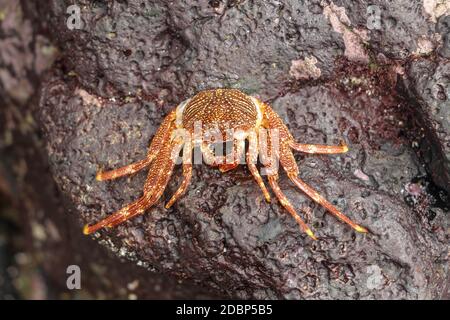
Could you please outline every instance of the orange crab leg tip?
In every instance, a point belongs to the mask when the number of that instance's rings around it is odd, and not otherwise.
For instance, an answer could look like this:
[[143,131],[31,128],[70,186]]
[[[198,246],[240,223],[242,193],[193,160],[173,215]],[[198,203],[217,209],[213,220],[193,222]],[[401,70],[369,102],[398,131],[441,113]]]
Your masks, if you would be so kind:
[[365,228],[361,226],[357,225],[355,227],[354,225],[354,229],[358,232],[363,233],[368,233],[368,230]]
[[96,175],[95,179],[98,181],[103,181],[102,177],[102,173],[100,170]]
[[348,145],[343,141],[341,141],[341,145],[343,149],[342,152],[343,153],[345,153],[349,151]]
[[90,226],[87,224],[85,224],[83,228],[83,233],[84,235],[88,235],[91,234]]
[[172,205],[171,201],[170,203],[169,201],[164,207],[166,208],[164,209],[169,209]]
[[[267,192],[263,192],[264,197],[266,202],[269,203],[271,203],[271,197],[269,193]],[[265,186],[263,185],[259,187],[261,187],[261,189],[265,189]]]
[[305,230],[305,231],[309,237],[316,241],[317,239],[318,241],[318,239],[310,229],[309,229]]

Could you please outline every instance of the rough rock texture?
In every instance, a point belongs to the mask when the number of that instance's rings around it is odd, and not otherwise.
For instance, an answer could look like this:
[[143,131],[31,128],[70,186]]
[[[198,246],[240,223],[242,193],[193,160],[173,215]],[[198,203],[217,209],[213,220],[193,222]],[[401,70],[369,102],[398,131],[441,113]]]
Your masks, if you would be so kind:
[[[297,191],[282,174],[280,185],[297,208],[310,207],[312,212],[309,222],[321,239],[315,243],[301,233],[294,220],[275,201],[268,206],[245,166],[226,174],[202,165],[196,166],[192,184],[184,197],[170,210],[163,209],[163,201],[143,215],[112,230],[99,232],[93,238],[115,254],[178,279],[188,279],[227,297],[256,298],[357,298],[430,299],[445,296],[448,271],[448,196],[443,189],[448,189],[449,182],[445,160],[449,125],[439,117],[448,113],[448,23],[444,15],[420,1],[370,2],[334,1],[179,1],[79,1],[84,26],[79,30],[68,30],[65,12],[70,1],[49,1],[50,6],[40,6],[49,28],[61,31],[54,38],[62,57],[42,84],[38,112],[52,174],[69,210],[64,213],[79,222],[71,226],[80,231],[83,223],[96,221],[140,196],[146,172],[118,180],[99,183],[93,178],[100,168],[114,168],[142,158],[151,138],[164,116],[177,104],[201,89],[213,87],[236,87],[270,102],[283,118],[298,141],[316,143],[338,143],[341,137],[350,143],[350,153],[337,156],[297,156],[301,177],[353,218],[371,230],[369,235],[356,234]],[[380,28],[367,28],[367,8],[369,4],[378,6],[382,14]],[[314,61],[314,77],[290,72],[298,61]],[[175,191],[181,180],[178,167],[163,199]],[[425,149],[429,146],[433,150],[431,159]]]
[[450,148],[450,60],[444,60],[431,61],[425,60],[418,60],[412,62],[408,69],[410,91],[412,96],[418,105],[419,114],[422,118],[422,123],[428,124],[424,127],[427,132],[425,136],[433,138],[433,143],[430,144],[427,140],[423,141],[422,149],[424,149],[425,156],[430,166],[434,181],[449,192],[450,190]]
[[[212,292],[199,287],[190,282],[150,271],[134,262],[121,260],[100,246],[93,246],[91,240],[80,233],[78,219],[67,214],[74,205],[66,202],[66,197],[57,187],[49,170],[48,157],[42,139],[42,132],[35,122],[35,112],[38,105],[36,95],[42,74],[48,69],[55,57],[57,50],[48,39],[48,31],[42,18],[37,16],[36,2],[0,1],[0,299],[60,299],[75,298],[168,299],[205,298],[218,297]],[[74,264],[81,267],[81,290],[70,290],[66,287],[67,267]]]
[[[271,97],[284,89],[285,83],[290,80],[289,70],[292,61],[312,55],[316,58],[323,77],[330,76],[336,59],[347,52],[353,57],[356,51],[370,49],[371,60],[381,53],[395,59],[406,59],[420,48],[419,39],[432,49],[438,47],[447,52],[449,43],[447,34],[448,23],[442,15],[438,25],[431,23],[421,1],[397,0],[395,4],[386,4],[383,0],[366,2],[326,1],[269,1],[259,2],[246,0],[192,1],[185,0],[171,1],[79,1],[84,27],[80,30],[70,30],[65,27],[67,17],[64,13],[70,2],[54,0],[50,8],[52,25],[59,30],[57,37],[66,54],[65,66],[76,72],[82,85],[100,95],[108,96],[113,92],[118,92],[135,94],[141,91],[153,94],[170,102],[178,102],[180,97],[187,97],[201,89],[224,86],[241,88],[248,92]],[[377,5],[380,11],[380,26],[369,30],[367,9],[369,5]],[[350,30],[354,37],[337,32],[336,25]],[[328,7],[331,12],[326,16],[323,9]],[[335,18],[338,23],[330,23]]]

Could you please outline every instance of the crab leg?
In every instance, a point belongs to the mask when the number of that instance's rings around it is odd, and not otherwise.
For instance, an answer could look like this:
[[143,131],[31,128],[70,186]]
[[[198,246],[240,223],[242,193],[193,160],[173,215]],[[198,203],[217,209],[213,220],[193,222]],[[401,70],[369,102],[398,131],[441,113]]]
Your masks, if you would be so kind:
[[[279,129],[281,141],[279,156],[280,163],[293,183],[302,191],[310,197],[316,202],[324,207],[335,216],[342,221],[348,224],[357,231],[364,233],[369,231],[365,228],[358,225],[342,213],[324,198],[320,194],[310,187],[300,179],[298,177],[299,170],[292,152],[290,149],[294,144],[295,147],[303,145],[292,143],[293,140],[286,126],[278,115],[267,105],[265,107],[265,117],[267,121],[267,126],[270,128],[275,128]],[[345,151],[346,147],[345,145],[336,148],[337,151]]]
[[339,219],[349,225],[354,229],[359,232],[363,233],[367,233],[368,231],[367,229],[359,225],[354,222],[341,212],[312,188],[309,186],[299,178],[298,178],[296,174],[292,173],[287,173],[292,182],[301,190],[316,202],[327,209],[331,213]]
[[272,189],[282,205],[293,217],[297,222],[305,233],[309,236],[314,240],[317,240],[317,238],[311,230],[307,225],[300,217],[297,213],[292,205],[283,193],[280,188],[277,182],[278,176],[276,175],[271,175],[273,176],[268,176],[269,184],[270,184]]
[[175,118],[175,111],[173,111],[166,116],[162,123],[160,127],[153,138],[148,151],[147,156],[145,159],[139,161],[120,168],[108,171],[102,172],[103,171],[98,172],[96,176],[96,180],[101,181],[109,180],[118,178],[123,176],[132,174],[137,172],[151,164],[162,147],[164,142],[167,140],[171,132],[170,129]]
[[184,178],[180,186],[165,206],[166,209],[170,208],[185,192],[191,180],[192,176],[192,143],[188,141],[189,142],[186,142],[183,154],[183,174]]
[[368,231],[351,220],[330,203],[317,192],[305,183],[300,179],[298,177],[298,167],[295,161],[295,159],[291,151],[286,144],[281,146],[280,158],[280,162],[282,166],[291,180],[297,187],[311,198],[316,202],[327,209],[331,213],[339,219],[344,222],[348,224],[357,231],[364,233]]
[[[170,152],[173,148],[165,148],[170,151],[162,153],[157,162],[155,162],[150,170],[143,196],[134,202],[119,210],[92,226],[85,225],[83,232],[86,234],[92,233],[104,227],[113,227],[135,216],[143,213],[148,208],[155,204],[159,199],[164,191],[174,167],[175,163],[170,157]],[[159,170],[155,170],[155,168],[159,168]],[[160,162],[168,161],[164,163]]]
[[110,171],[102,172],[98,172],[96,176],[96,180],[101,181],[116,179],[116,178],[135,173],[146,167],[151,164],[155,156],[151,156],[144,159],[129,165],[116,169]]
[[142,213],[148,207],[150,203],[149,199],[152,194],[146,193],[140,198],[134,202],[119,210],[93,225],[85,225],[83,229],[83,233],[87,235],[93,233],[102,228],[112,226],[114,222],[121,218]]
[[[314,240],[317,240],[317,238],[309,227],[297,213],[295,209],[287,198],[281,190],[277,182],[278,178],[278,174],[269,174],[268,177],[269,183],[273,191],[283,207],[290,213],[305,233]],[[280,157],[280,152],[282,153],[283,150],[273,150],[271,149],[273,142],[270,133],[263,137],[264,141],[259,140],[259,144],[263,143],[267,147],[268,158],[272,159],[272,156]],[[273,165],[272,160],[267,162],[268,166],[268,172],[273,172]],[[280,132],[282,136],[284,132]],[[266,118],[268,123],[269,119]],[[272,151],[275,151],[273,155]]]
[[173,142],[161,152],[152,167],[150,171],[154,170],[155,174],[150,175],[144,186],[144,196],[146,200],[141,204],[125,213],[117,216],[117,218],[112,220],[108,226],[109,227],[113,227],[131,218],[144,212],[148,208],[154,205],[159,200],[163,193],[171,176],[176,162],[170,157],[173,151],[178,154],[183,144],[182,142]]
[[148,207],[152,205],[151,199],[153,192],[156,188],[156,183],[158,180],[161,171],[153,171],[151,167],[147,180],[148,181],[152,181],[154,182],[153,186],[149,188],[145,188],[143,196],[112,214],[102,220],[91,226],[85,225],[83,232],[85,234],[90,234],[102,228],[106,227],[110,227],[118,221],[144,212]]
[[169,201],[165,206],[166,209],[168,209],[184,194],[188,187],[190,183],[192,176],[192,164],[183,164],[183,174],[184,178],[182,182],[182,183],[178,189],[173,195]]
[[270,195],[256,166],[257,159],[258,153],[258,141],[255,133],[248,136],[249,143],[249,147],[246,155],[246,159],[247,165],[252,175],[261,189],[267,202],[271,201]]
[[[175,163],[171,157],[171,152],[176,148],[180,148],[183,143],[181,142],[171,142],[166,141],[162,145],[161,149],[150,169],[144,188],[144,195],[140,198],[132,203],[110,215],[106,218],[91,226],[85,225],[83,232],[86,234],[90,234],[104,227],[112,227],[135,216],[144,212],[148,208],[152,206],[161,196],[168,182],[161,181],[164,177],[168,181],[173,169]],[[173,127],[168,130],[172,131]]]
[[170,179],[175,163],[171,161],[169,161],[164,169],[161,173],[160,177],[157,182],[153,191],[157,191],[151,194],[148,200],[144,205],[137,208],[136,210],[127,212],[127,213],[120,216],[115,220],[108,225],[108,227],[113,227],[144,212],[148,208],[154,205],[161,197]]
[[348,151],[348,147],[345,143],[341,143],[341,145],[339,146],[324,145],[310,144],[300,144],[293,141],[292,140],[289,144],[290,147],[298,151],[311,154],[334,154],[345,153]]

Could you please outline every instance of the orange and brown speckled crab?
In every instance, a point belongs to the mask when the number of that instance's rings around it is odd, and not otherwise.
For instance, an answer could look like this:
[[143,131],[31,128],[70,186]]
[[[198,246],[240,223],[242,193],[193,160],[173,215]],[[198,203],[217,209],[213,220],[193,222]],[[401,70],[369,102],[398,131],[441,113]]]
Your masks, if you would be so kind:
[[[297,187],[339,219],[348,224],[357,231],[365,233],[367,229],[355,223],[346,216],[298,177],[299,171],[291,149],[312,154],[334,154],[347,152],[348,148],[344,143],[339,146],[300,144],[296,142],[281,119],[269,105],[236,89],[213,89],[200,92],[190,99],[183,102],[174,110],[167,115],[153,138],[146,158],[142,160],[115,170],[97,173],[96,179],[100,181],[109,180],[134,173],[146,167],[150,166],[142,197],[99,222],[93,225],[85,225],[84,234],[90,234],[104,227],[113,227],[142,213],[160,199],[167,185],[176,162],[174,155],[178,156],[183,147],[183,180],[180,187],[164,207],[168,208],[186,191],[192,176],[192,164],[193,148],[199,146],[204,159],[209,165],[216,166],[223,172],[237,168],[244,153],[246,154],[245,161],[251,173],[261,189],[267,201],[270,202],[270,195],[256,166],[258,155],[265,165],[269,184],[281,204],[294,218],[303,230],[313,239],[317,239],[311,230],[297,213],[278,185],[278,170],[274,168],[274,163],[279,161],[289,178]],[[233,145],[234,156],[228,162],[229,156],[217,156],[211,149],[211,145],[202,138],[213,128],[219,132],[219,138],[213,141],[217,143],[231,141]],[[248,141],[248,149],[245,153],[245,141]],[[266,135],[261,134],[262,130],[268,130]],[[175,134],[181,129],[185,134]],[[201,123],[199,134],[196,126]],[[272,148],[277,141],[277,148]],[[262,148],[266,151],[263,156]]]

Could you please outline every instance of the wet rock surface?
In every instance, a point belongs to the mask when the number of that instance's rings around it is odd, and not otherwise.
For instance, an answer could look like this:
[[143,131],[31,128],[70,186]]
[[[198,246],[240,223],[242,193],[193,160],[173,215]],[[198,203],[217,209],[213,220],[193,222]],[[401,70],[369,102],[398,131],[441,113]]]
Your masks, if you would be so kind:
[[410,79],[408,82],[412,98],[418,103],[417,108],[420,112],[421,121],[428,124],[425,128],[427,137],[433,139],[435,143],[429,144],[426,139],[422,144],[423,153],[429,165],[435,182],[448,191],[450,191],[450,151],[450,103],[449,99],[450,89],[450,60],[444,60],[431,61],[425,60],[418,60],[411,63],[409,67],[409,73]]
[[[81,1],[82,30],[68,30],[66,25],[68,1],[49,1],[44,15],[50,28],[60,30],[54,40],[62,53],[59,61],[42,84],[38,105],[39,127],[43,132],[51,172],[69,210],[61,214],[78,222],[71,225],[71,232],[81,231],[82,224],[97,221],[140,196],[146,173],[107,182],[94,181],[97,170],[115,168],[143,158],[152,137],[164,117],[173,107],[199,90],[214,87],[236,87],[270,102],[299,142],[337,144],[342,137],[349,143],[350,151],[346,155],[324,156],[295,154],[302,178],[355,220],[370,229],[370,235],[356,234],[302,194],[281,174],[280,185],[297,209],[311,208],[309,223],[321,239],[315,242],[302,233],[293,219],[277,202],[268,205],[244,166],[225,174],[203,165],[195,165],[193,181],[187,193],[170,211],[163,208],[164,200],[143,215],[108,231],[100,231],[93,238],[116,256],[172,277],[192,281],[225,297],[307,299],[344,298],[429,299],[445,296],[448,271],[448,175],[448,131],[448,51],[447,15],[425,1],[372,2],[381,12],[380,27],[367,25],[367,5],[344,1],[270,1],[261,3],[253,1],[157,1]],[[181,182],[181,169],[177,168],[163,198],[167,200]]]

